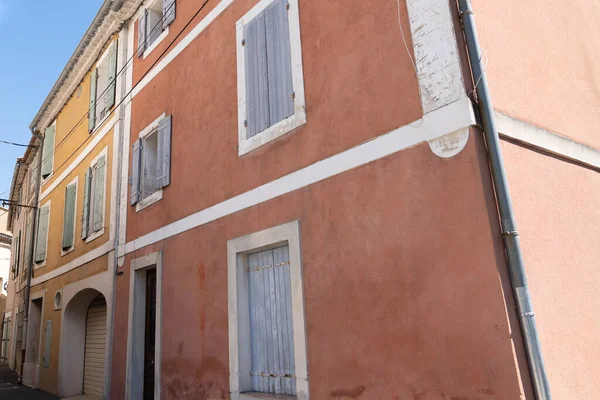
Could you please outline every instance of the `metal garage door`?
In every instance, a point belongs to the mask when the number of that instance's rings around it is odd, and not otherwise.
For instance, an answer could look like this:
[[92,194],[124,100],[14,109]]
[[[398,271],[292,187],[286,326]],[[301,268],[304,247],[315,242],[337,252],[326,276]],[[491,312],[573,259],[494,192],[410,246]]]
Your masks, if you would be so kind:
[[90,396],[102,398],[103,394],[104,376],[104,364],[105,348],[106,332],[107,310],[105,298],[100,294],[90,305],[88,309],[86,323],[84,370],[83,393]]

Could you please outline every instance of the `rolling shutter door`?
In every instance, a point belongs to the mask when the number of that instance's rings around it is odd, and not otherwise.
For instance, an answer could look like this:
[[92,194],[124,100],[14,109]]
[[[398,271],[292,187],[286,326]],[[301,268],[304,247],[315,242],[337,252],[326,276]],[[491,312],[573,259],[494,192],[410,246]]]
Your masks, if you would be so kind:
[[83,393],[86,395],[101,398],[103,397],[105,344],[106,334],[107,308],[105,298],[100,294],[91,304],[88,309],[86,323],[85,346],[84,372]]

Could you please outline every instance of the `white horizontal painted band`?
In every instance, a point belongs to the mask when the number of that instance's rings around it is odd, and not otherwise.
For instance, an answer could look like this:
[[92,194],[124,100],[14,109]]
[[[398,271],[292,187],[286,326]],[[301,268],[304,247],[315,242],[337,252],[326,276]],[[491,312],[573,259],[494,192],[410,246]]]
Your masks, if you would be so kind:
[[79,257],[64,265],[38,277],[33,278],[31,282],[31,286],[34,286],[59,276],[64,274],[78,267],[94,260],[110,252],[114,247],[114,241],[109,241],[101,246]]
[[360,145],[322,160],[268,183],[183,218],[131,241],[126,246],[126,254],[144,247],[239,211],[310,185],[424,142],[434,139],[475,124],[475,118],[470,101],[467,97],[438,109],[426,115],[421,119],[382,135]]
[[577,162],[596,168],[600,168],[600,151],[573,140],[545,130],[528,123],[515,119],[500,113],[496,111],[495,115],[498,129],[501,135],[533,146]]
[[116,114],[107,122],[104,125],[98,132],[92,133],[94,136],[90,143],[86,146],[82,152],[76,157],[72,163],[67,166],[64,170],[41,194],[39,200],[41,201],[46,197],[76,168],[92,151],[98,144],[108,133],[113,127],[118,120],[118,116]]

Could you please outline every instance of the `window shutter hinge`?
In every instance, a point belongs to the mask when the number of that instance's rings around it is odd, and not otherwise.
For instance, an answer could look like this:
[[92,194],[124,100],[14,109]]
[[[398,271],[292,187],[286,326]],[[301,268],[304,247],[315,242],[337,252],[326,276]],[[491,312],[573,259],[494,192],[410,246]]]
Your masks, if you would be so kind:
[[243,47],[244,45],[245,47],[245,39],[242,39],[242,43],[241,41]]
[[295,92],[292,92],[291,96],[293,100],[294,98],[295,100]]
[[248,125],[248,124],[247,120],[244,120],[244,127],[247,127]]
[[289,10],[290,9],[290,5],[288,2],[286,5],[286,9]]

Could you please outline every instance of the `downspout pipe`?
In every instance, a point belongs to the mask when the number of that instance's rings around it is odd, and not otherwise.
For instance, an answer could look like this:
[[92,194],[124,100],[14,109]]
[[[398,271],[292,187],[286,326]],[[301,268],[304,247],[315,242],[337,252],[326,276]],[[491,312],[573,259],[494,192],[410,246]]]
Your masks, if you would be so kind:
[[41,179],[41,170],[44,142],[44,137],[37,132],[34,128],[31,128],[32,135],[37,138],[40,142],[38,149],[37,157],[38,161],[37,166],[37,172],[36,187],[34,197],[32,225],[28,258],[28,265],[29,265],[25,290],[23,329],[22,335],[21,364],[21,369],[20,378],[22,381],[27,348],[28,324],[29,304],[30,298],[31,282],[32,278],[35,248],[35,239],[37,236],[37,223],[39,211],[38,205]]
[[477,33],[471,0],[458,0],[473,78],[475,83],[478,103],[495,191],[503,238],[512,287],[516,301],[518,314],[524,341],[524,346],[527,358],[536,400],[550,400],[551,396],[546,372],[529,292],[518,232],[508,184],[492,102],[486,74],[481,62],[482,58],[482,53]]

